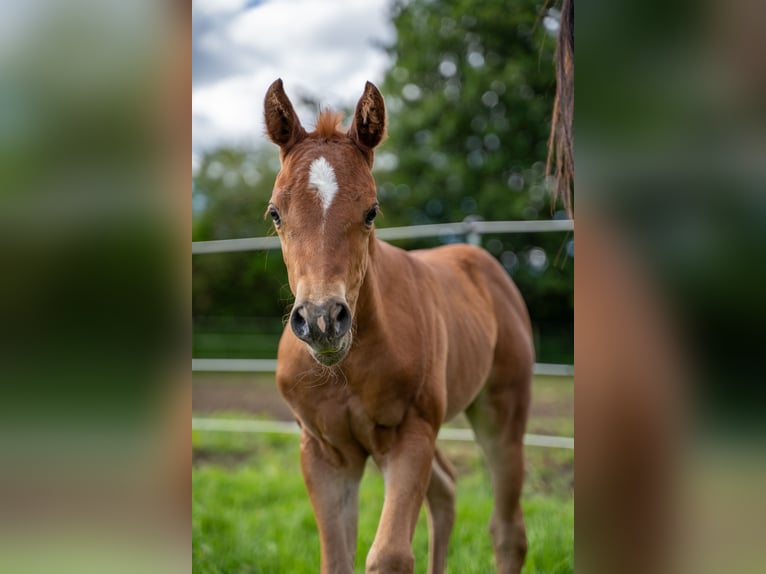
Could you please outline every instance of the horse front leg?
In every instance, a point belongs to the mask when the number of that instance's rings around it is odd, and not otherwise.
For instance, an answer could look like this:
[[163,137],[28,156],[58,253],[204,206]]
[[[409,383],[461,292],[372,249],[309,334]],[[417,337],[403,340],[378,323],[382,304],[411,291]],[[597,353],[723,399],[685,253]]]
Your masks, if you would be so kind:
[[350,574],[354,572],[355,553],[357,541],[358,503],[359,484],[364,470],[365,457],[359,452],[340,452],[303,431],[301,446],[301,465],[304,479],[314,512],[319,532],[321,547],[321,574]]
[[427,422],[410,412],[402,423],[395,431],[395,436],[389,451],[377,458],[385,479],[385,499],[377,532],[366,562],[367,574],[392,573],[412,574],[414,568],[414,558],[412,550],[412,541],[418,517],[429,483],[434,456],[436,431]]

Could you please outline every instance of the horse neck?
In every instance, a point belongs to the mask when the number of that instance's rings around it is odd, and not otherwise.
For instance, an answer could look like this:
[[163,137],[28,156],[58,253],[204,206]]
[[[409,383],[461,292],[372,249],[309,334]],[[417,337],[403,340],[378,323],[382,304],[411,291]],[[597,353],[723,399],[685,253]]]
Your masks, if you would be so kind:
[[368,265],[360,291],[355,315],[357,333],[362,336],[369,336],[375,333],[385,334],[385,322],[382,317],[384,302],[385,286],[383,285],[386,274],[391,272],[387,270],[388,262],[387,246],[373,236],[370,240]]

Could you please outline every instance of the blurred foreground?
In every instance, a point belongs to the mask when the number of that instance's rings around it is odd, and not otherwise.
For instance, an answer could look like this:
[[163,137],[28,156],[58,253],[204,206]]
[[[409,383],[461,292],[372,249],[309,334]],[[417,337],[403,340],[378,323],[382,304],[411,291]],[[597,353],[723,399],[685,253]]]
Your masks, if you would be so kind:
[[0,201],[0,323],[2,327],[0,390],[0,571],[19,573],[189,572],[190,463],[187,317],[188,303],[189,155],[190,7],[182,2],[28,1],[0,5]]
[[576,204],[577,242],[575,354],[576,358],[577,512],[577,566],[588,572],[763,572],[766,556],[753,527],[766,508],[766,500],[759,486],[764,484],[765,378],[761,359],[766,302],[763,297],[763,248],[766,238],[766,77],[763,4],[747,1],[681,4],[592,2],[577,13]]

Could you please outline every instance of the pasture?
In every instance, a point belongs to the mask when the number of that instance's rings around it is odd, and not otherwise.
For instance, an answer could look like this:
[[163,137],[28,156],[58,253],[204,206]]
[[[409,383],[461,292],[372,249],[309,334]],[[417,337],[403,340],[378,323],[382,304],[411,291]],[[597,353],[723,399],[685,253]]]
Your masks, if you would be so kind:
[[[319,543],[315,522],[300,472],[298,436],[286,435],[193,431],[194,464],[192,474],[193,573],[197,574],[294,573],[316,573],[319,565]],[[573,450],[527,446],[525,453],[526,476],[522,500],[529,541],[529,552],[524,573],[573,573]],[[457,518],[449,549],[448,571],[455,573],[485,573],[494,571],[491,544],[487,528],[492,501],[488,474],[476,443],[440,440],[440,446],[457,470]],[[272,375],[194,373],[194,416],[246,419],[286,420],[290,415],[277,392]],[[573,436],[573,382],[571,378],[537,376],[534,381],[529,433]],[[383,501],[383,481],[374,464],[368,463],[361,489],[356,571],[363,572],[365,556],[372,542]],[[414,542],[417,572],[427,571],[427,526],[425,514],[422,510]],[[462,417],[450,423],[450,427],[464,427],[468,424]]]

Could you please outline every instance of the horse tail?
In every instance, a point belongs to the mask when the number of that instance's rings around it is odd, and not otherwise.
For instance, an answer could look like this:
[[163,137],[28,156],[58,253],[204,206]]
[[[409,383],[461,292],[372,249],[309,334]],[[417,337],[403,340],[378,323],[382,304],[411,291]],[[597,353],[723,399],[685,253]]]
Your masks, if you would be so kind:
[[548,153],[546,163],[546,172],[554,176],[556,182],[553,191],[553,206],[560,198],[569,216],[573,217],[572,197],[574,178],[573,132],[574,94],[574,0],[562,0],[561,17],[555,56],[557,86],[551,121],[551,130],[548,143]]

